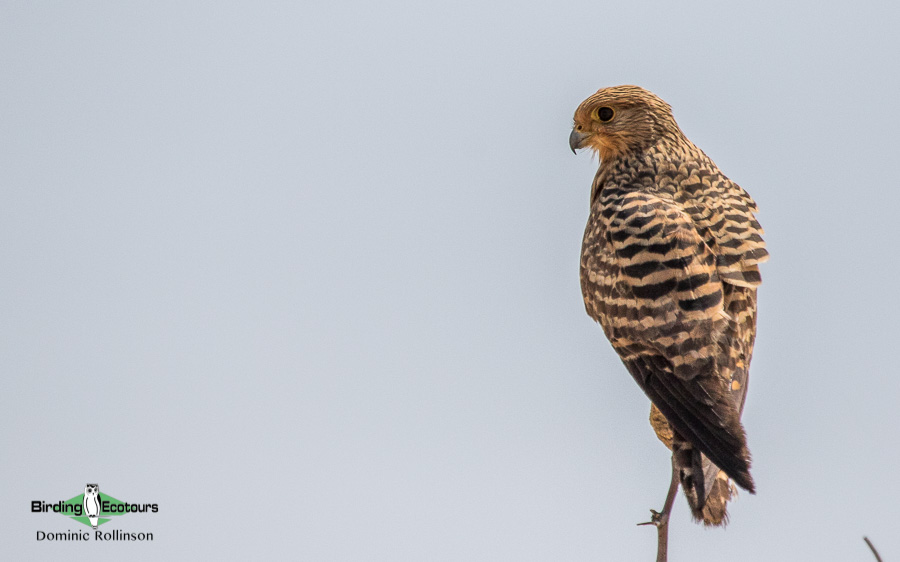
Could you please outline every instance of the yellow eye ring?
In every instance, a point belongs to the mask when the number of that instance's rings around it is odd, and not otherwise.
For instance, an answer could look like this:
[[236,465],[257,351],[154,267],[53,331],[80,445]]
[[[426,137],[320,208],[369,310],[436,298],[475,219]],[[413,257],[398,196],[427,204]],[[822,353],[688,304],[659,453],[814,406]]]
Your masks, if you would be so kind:
[[612,120],[615,116],[615,112],[612,108],[604,106],[604,107],[595,108],[591,114],[592,119],[602,122],[608,122]]

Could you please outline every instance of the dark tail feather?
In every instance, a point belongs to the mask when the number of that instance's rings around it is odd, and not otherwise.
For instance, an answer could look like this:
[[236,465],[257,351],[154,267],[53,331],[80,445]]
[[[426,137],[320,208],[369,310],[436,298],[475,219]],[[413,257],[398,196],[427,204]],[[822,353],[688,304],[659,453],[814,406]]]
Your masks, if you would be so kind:
[[736,495],[736,489],[726,474],[710,461],[688,442],[682,439],[676,433],[673,437],[672,445],[675,469],[678,470],[680,482],[695,521],[701,522],[706,526],[723,526],[727,524],[727,502]]

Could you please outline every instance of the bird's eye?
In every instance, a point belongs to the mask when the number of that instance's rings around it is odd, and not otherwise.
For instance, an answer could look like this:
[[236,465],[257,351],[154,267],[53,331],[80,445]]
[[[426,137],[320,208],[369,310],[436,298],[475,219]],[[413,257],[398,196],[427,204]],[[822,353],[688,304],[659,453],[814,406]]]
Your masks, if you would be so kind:
[[593,117],[597,120],[603,122],[609,122],[614,116],[614,110],[609,107],[601,107],[593,110]]

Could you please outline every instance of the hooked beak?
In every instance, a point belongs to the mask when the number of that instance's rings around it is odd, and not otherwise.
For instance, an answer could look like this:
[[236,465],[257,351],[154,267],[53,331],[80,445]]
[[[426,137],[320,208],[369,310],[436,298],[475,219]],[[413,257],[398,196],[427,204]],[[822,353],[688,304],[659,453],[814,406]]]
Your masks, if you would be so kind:
[[573,153],[576,153],[576,149],[581,148],[587,139],[590,135],[580,132],[575,129],[573,129],[570,135],[569,140],[569,144],[571,149]]

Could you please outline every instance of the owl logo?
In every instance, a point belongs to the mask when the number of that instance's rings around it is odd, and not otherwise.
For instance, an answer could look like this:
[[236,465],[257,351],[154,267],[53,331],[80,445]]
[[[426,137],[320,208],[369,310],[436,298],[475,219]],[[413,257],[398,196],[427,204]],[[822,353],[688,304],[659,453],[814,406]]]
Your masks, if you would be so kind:
[[86,484],[83,502],[84,512],[88,517],[93,529],[97,529],[99,516],[101,509],[99,491],[99,484]]

